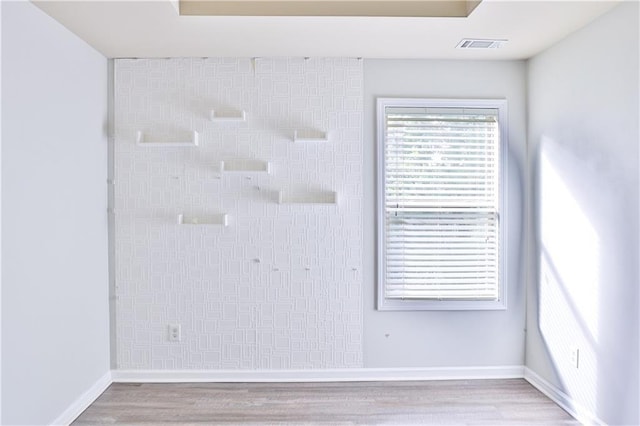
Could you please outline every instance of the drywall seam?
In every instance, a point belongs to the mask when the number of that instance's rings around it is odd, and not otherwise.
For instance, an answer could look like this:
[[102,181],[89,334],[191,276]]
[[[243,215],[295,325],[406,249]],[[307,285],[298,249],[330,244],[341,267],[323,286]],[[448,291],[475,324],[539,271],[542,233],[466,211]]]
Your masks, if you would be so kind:
[[108,116],[107,161],[107,176],[108,182],[107,189],[108,227],[108,263],[109,297],[109,317],[110,339],[110,368],[116,368],[117,350],[115,299],[115,290],[116,286],[115,275],[115,221],[114,214],[115,186],[114,147],[114,73],[114,63],[113,59],[109,59],[107,65],[108,66],[107,77],[108,88],[107,97],[108,106],[107,111]]

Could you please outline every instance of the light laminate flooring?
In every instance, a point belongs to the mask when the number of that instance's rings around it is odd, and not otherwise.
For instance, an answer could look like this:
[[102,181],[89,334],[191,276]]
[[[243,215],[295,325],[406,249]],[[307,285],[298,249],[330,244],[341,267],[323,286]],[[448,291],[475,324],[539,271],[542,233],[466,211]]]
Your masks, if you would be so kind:
[[577,421],[523,379],[483,380],[375,382],[276,383],[112,384],[72,425],[142,425],[266,424],[384,425],[579,425]]

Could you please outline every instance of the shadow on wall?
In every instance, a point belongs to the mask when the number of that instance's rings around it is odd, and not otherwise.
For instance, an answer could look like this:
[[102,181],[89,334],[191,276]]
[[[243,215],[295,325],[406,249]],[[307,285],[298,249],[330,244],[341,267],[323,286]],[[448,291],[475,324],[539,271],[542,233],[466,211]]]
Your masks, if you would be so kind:
[[538,270],[538,326],[562,389],[576,404],[575,412],[589,412],[610,424],[638,423],[637,401],[638,389],[638,328],[636,315],[638,307],[637,269],[634,265],[637,254],[637,215],[636,203],[629,209],[624,183],[597,161],[585,159],[584,150],[578,154],[562,147],[554,140],[543,138],[539,146],[537,162],[536,223]]
[[[524,271],[526,262],[524,246],[525,244],[525,228],[523,225],[525,207],[523,193],[524,195],[523,170],[522,163],[510,148],[509,150],[508,165],[508,189],[507,197],[508,205],[506,211],[508,218],[507,247],[508,255],[504,256],[504,262],[508,262],[506,269],[507,274],[505,283],[525,283]],[[518,307],[526,304],[526,286],[519,284],[508,288],[507,302],[509,310],[512,306]],[[522,359],[524,359],[524,346],[522,349]],[[525,315],[525,309],[521,308],[522,315]]]

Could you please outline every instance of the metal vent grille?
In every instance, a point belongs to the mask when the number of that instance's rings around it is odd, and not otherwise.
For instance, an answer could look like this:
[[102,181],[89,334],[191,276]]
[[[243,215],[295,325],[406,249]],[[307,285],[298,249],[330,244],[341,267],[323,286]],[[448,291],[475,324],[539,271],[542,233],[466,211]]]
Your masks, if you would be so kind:
[[486,49],[499,48],[503,44],[507,42],[507,40],[489,39],[462,39],[456,47],[460,49]]

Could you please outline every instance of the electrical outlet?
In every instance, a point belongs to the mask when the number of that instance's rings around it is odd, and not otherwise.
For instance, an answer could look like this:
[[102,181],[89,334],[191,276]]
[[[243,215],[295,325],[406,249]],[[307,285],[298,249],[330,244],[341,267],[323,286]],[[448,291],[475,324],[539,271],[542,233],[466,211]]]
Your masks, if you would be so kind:
[[169,324],[168,327],[168,340],[172,342],[177,342],[181,341],[181,326],[178,324]]
[[570,349],[570,359],[571,365],[575,367],[577,370],[579,367],[579,348],[576,346],[572,346]]

